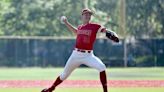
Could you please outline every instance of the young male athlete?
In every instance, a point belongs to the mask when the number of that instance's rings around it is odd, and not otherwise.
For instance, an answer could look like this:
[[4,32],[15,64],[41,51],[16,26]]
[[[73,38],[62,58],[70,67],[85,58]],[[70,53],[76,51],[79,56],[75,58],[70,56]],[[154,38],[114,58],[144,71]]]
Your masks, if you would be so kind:
[[82,24],[77,27],[79,28],[76,28],[70,24],[66,18],[63,19],[64,24],[68,27],[69,30],[76,34],[76,42],[75,47],[65,66],[63,73],[57,77],[56,81],[53,83],[51,87],[44,89],[40,92],[51,92],[70,75],[74,69],[75,69],[82,64],[84,64],[90,67],[97,69],[100,73],[100,80],[103,88],[103,92],[107,92],[107,84],[106,71],[105,73],[106,67],[100,59],[93,54],[93,46],[96,38],[96,34],[99,32],[102,32],[106,34],[106,37],[114,41],[115,42],[119,42],[119,40],[116,34],[116,33],[113,32],[108,30],[100,25],[95,23],[91,23],[90,20],[93,13],[90,9],[83,9],[81,13],[82,19]]

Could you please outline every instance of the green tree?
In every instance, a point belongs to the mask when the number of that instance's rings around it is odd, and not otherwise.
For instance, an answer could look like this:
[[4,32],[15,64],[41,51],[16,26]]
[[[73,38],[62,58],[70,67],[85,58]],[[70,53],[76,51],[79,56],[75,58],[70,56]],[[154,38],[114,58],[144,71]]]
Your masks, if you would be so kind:
[[[2,23],[1,22],[3,18],[3,13],[4,15],[9,8],[10,4],[10,0],[1,0],[0,3],[0,27]],[[0,29],[0,35],[4,35],[4,31],[2,31],[1,27]]]
[[[60,16],[65,15],[66,15],[71,23],[76,26],[80,24],[81,24],[80,15],[81,10],[85,7],[92,9],[95,13],[93,20],[95,22],[97,22],[107,27],[107,28],[111,28],[115,30],[121,35],[121,31],[118,27],[120,15],[119,13],[120,9],[119,8],[119,4],[120,0],[1,0],[0,3],[0,35],[9,35],[32,36],[72,36],[72,35],[63,24],[60,23]],[[126,11],[127,33],[136,37],[163,37],[164,35],[164,0],[126,0]]]
[[164,36],[163,32],[164,30],[163,26],[164,27],[163,23],[164,21],[163,15],[164,13],[164,1],[162,0],[131,0],[127,0],[127,8],[126,6],[127,14],[127,23],[128,27],[127,28],[128,32],[129,32],[136,37],[162,37]]
[[[36,35],[41,36],[55,36],[70,35],[72,34],[65,30],[67,29],[60,23],[60,16],[65,15],[67,15],[68,19],[70,19],[73,24],[77,25],[79,22],[79,20],[77,20],[81,17],[79,15],[80,13],[79,11],[81,10],[83,6],[81,3],[83,1],[79,0],[12,0],[11,2],[10,9],[3,14],[2,25],[3,26],[1,26],[4,33],[4,35],[18,35],[25,36],[23,35],[30,36]],[[79,13],[78,15],[77,12],[79,12]]]

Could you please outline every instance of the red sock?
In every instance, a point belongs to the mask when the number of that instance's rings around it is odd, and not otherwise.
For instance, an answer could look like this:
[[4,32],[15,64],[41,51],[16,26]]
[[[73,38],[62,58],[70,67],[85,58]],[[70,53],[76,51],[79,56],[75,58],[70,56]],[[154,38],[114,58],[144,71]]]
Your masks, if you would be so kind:
[[56,86],[57,86],[61,83],[63,82],[60,78],[60,76],[59,76],[50,88],[50,90],[54,90]]
[[107,72],[103,71],[101,72],[100,73],[100,80],[102,84],[104,92],[107,92],[107,82],[106,73]]

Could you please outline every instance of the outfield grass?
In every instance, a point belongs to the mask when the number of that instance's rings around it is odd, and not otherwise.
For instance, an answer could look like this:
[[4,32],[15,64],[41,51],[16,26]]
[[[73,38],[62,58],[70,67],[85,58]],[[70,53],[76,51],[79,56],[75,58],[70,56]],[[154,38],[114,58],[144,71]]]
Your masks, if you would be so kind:
[[[0,68],[0,80],[54,80],[63,70],[63,68]],[[108,79],[115,80],[164,80],[164,68],[160,67],[162,68],[108,68],[107,71],[107,75]],[[69,80],[99,80],[99,74],[95,69],[85,68],[77,68],[68,79]],[[109,92],[164,92],[164,88],[142,88],[138,87],[133,88],[129,87],[131,88],[109,88]],[[102,92],[102,89],[100,88],[59,88],[61,87],[57,88],[55,92]],[[0,92],[41,92],[39,91],[43,88],[0,88]]]
[[[63,68],[0,68],[0,80],[37,80],[54,80],[63,70]],[[108,79],[117,80],[164,80],[164,68],[108,68],[107,71],[107,75]],[[99,79],[99,73],[96,71],[98,70],[87,68],[77,68],[68,79],[73,80],[79,80],[77,79],[84,80],[95,80]]]
[[[164,88],[109,88],[109,92],[164,92]],[[57,92],[102,92],[102,89],[100,88],[58,88],[54,91]],[[0,92],[40,92],[41,88],[4,88],[6,89],[2,88],[4,89],[0,89]]]

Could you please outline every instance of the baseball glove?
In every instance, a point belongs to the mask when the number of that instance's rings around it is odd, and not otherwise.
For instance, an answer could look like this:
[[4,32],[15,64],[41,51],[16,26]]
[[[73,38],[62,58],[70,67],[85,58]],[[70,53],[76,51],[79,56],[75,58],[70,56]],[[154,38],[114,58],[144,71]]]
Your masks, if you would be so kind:
[[116,33],[110,30],[107,30],[106,33],[106,37],[111,40],[115,42],[119,42],[119,39]]

